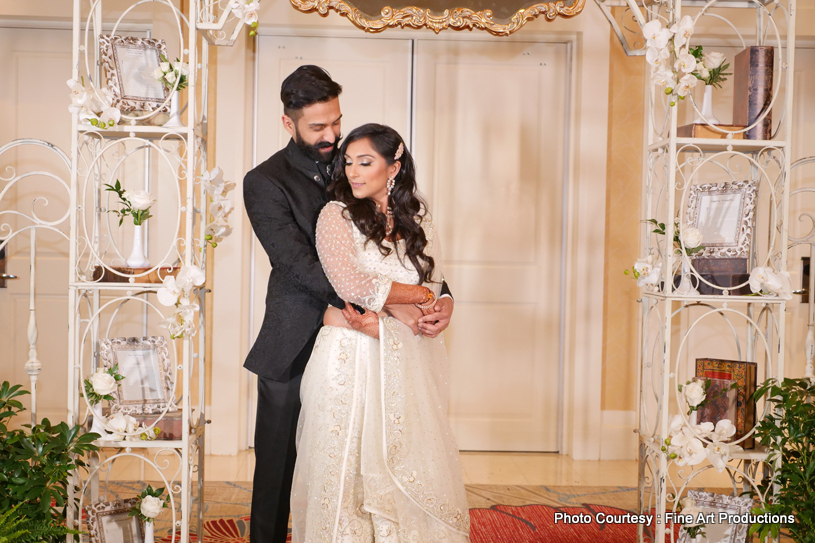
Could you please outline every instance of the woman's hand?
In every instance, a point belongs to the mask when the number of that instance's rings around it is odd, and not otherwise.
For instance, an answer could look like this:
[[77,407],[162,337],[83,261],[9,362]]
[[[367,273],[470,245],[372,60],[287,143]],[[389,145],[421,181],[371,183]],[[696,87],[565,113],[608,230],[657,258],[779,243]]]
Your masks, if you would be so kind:
[[345,307],[341,312],[346,321],[348,326],[353,329],[375,339],[379,339],[379,316],[378,314],[366,309],[364,314],[359,314],[347,301]]
[[430,338],[436,338],[442,331],[448,327],[453,310],[454,303],[451,297],[444,297],[436,300],[433,312],[425,314],[419,321],[418,327],[423,335]]

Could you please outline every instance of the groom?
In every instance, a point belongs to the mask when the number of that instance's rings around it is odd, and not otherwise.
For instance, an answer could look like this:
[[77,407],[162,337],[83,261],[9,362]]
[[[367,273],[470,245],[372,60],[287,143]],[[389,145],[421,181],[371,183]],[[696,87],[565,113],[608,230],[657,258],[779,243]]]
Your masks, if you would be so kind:
[[[248,173],[244,180],[245,207],[254,231],[269,257],[272,268],[268,284],[265,315],[260,332],[243,366],[258,375],[257,413],[255,435],[256,466],[254,476],[250,528],[250,543],[282,543],[286,541],[290,507],[289,500],[295,462],[295,435],[300,408],[299,389],[302,375],[313,348],[327,306],[345,307],[324,274],[315,247],[315,228],[319,213],[328,200],[326,188],[330,183],[330,169],[341,136],[340,87],[322,68],[310,65],[300,67],[283,81],[280,97],[284,105],[283,126],[292,137],[287,146]],[[453,310],[453,301],[448,292],[439,298],[434,313],[423,317],[415,306],[386,306],[385,310],[417,332],[433,338],[446,328]],[[352,327],[359,327],[359,321],[349,321]]]

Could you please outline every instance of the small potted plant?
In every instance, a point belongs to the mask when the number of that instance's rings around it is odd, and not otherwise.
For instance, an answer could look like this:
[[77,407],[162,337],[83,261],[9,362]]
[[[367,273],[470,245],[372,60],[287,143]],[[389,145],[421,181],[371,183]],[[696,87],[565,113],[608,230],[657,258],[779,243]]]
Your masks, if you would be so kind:
[[153,521],[169,503],[169,495],[162,498],[165,488],[153,489],[149,484],[138,497],[140,501],[129,511],[129,516],[136,516],[143,522],[144,528],[144,543],[154,543],[154,528]]

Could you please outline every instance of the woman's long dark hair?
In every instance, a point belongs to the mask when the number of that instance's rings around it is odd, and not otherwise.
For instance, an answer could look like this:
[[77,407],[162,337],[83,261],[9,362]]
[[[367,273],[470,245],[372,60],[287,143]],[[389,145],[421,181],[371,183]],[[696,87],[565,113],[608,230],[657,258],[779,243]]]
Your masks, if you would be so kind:
[[389,166],[396,162],[395,156],[401,143],[405,149],[399,159],[401,166],[395,178],[389,201],[393,217],[393,229],[390,235],[393,240],[404,239],[406,255],[419,274],[421,283],[430,281],[435,267],[434,259],[424,253],[428,242],[420,223],[427,211],[426,203],[416,195],[415,165],[411,155],[399,134],[388,126],[371,123],[356,128],[345,138],[336,155],[332,175],[332,182],[329,188],[332,198],[346,205],[345,217],[350,218],[369,243],[374,241],[383,255],[391,254],[392,248],[382,244],[386,237],[387,217],[378,210],[375,202],[370,198],[360,199],[355,198],[345,172],[345,156],[349,144],[367,138],[375,151],[383,157]]

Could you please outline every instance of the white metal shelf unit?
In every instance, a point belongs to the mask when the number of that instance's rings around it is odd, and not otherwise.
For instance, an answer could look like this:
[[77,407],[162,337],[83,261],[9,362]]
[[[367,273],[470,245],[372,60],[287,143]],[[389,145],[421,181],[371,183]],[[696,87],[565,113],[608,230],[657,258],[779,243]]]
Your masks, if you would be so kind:
[[[194,266],[206,272],[206,244],[204,232],[207,210],[207,195],[198,177],[207,165],[206,130],[208,42],[197,40],[196,15],[200,9],[199,0],[190,0],[188,14],[181,13],[170,0],[135,1],[115,17],[109,17],[101,0],[74,0],[72,76],[101,99],[106,85],[100,67],[99,41],[102,23],[115,20],[111,34],[128,34],[120,30],[130,17],[162,18],[161,23],[173,30],[165,36],[169,58],[178,58],[190,66],[186,91],[187,103],[182,127],[163,128],[161,108],[145,112],[124,112],[118,125],[103,130],[82,121],[77,113],[73,115],[70,236],[68,424],[88,424],[89,407],[82,381],[98,368],[101,338],[161,336],[167,337],[174,399],[181,414],[181,437],[173,440],[141,441],[141,430],[123,434],[124,440],[95,442],[102,450],[91,457],[89,474],[74,474],[80,508],[107,495],[110,474],[116,461],[135,458],[142,464],[146,481],[157,481],[166,488],[172,504],[155,521],[171,531],[173,541],[189,542],[191,531],[202,535],[205,404],[205,288],[195,289],[191,296],[200,308],[196,317],[198,333],[173,341],[161,324],[175,309],[158,303],[155,292],[162,284],[137,282],[157,274],[162,279],[171,267]],[[108,210],[116,208],[116,201],[103,187],[118,180],[129,190],[145,189],[157,198],[148,221],[148,250],[153,265],[145,269],[128,269],[125,264],[125,248],[133,237],[127,220],[121,228]],[[69,525],[80,527],[77,511],[69,510]],[[102,272],[120,282],[101,282]],[[154,415],[160,419],[167,417],[167,409]],[[148,431],[158,424],[156,420],[147,426]],[[169,94],[163,104],[170,104]]]
[[[717,23],[721,33],[733,32],[743,45],[775,45],[775,75],[772,102],[776,126],[772,140],[677,138],[678,108],[691,108],[699,114],[699,107],[691,98],[670,106],[670,97],[647,76],[645,113],[645,149],[643,165],[643,221],[654,219],[665,224],[665,236],[654,235],[652,224],[643,223],[641,248],[647,253],[652,250],[662,263],[661,282],[643,290],[640,324],[639,512],[653,513],[666,520],[665,512],[677,508],[689,489],[701,486],[699,476],[714,468],[708,460],[696,465],[677,466],[664,449],[672,417],[679,414],[687,424],[688,406],[677,388],[695,375],[695,357],[757,362],[757,381],[785,376],[784,354],[786,301],[774,297],[741,295],[738,290],[748,283],[725,288],[711,283],[696,270],[691,261],[689,271],[697,285],[703,283],[712,294],[686,296],[677,291],[674,279],[681,269],[682,257],[673,250],[674,228],[685,229],[689,192],[694,185],[751,180],[756,186],[756,211],[748,267],[767,266],[781,273],[787,270],[788,223],[791,122],[795,41],[795,0],[775,2],[713,0],[706,2],[671,0],[627,7],[641,11],[644,21],[660,18],[668,28],[689,14],[697,25],[707,24],[706,33]],[[766,451],[758,447],[734,453],[724,471],[735,496],[750,489],[764,502],[769,496],[757,487],[765,472]],[[728,8],[750,8],[756,12],[757,25],[754,39],[748,39],[727,22]],[[655,520],[651,528],[638,527],[638,541],[674,541],[675,525]],[[759,401],[756,417],[759,421],[768,405]],[[754,430],[732,443],[744,445]],[[697,434],[705,446],[711,441]],[[721,130],[709,123],[710,130]]]

